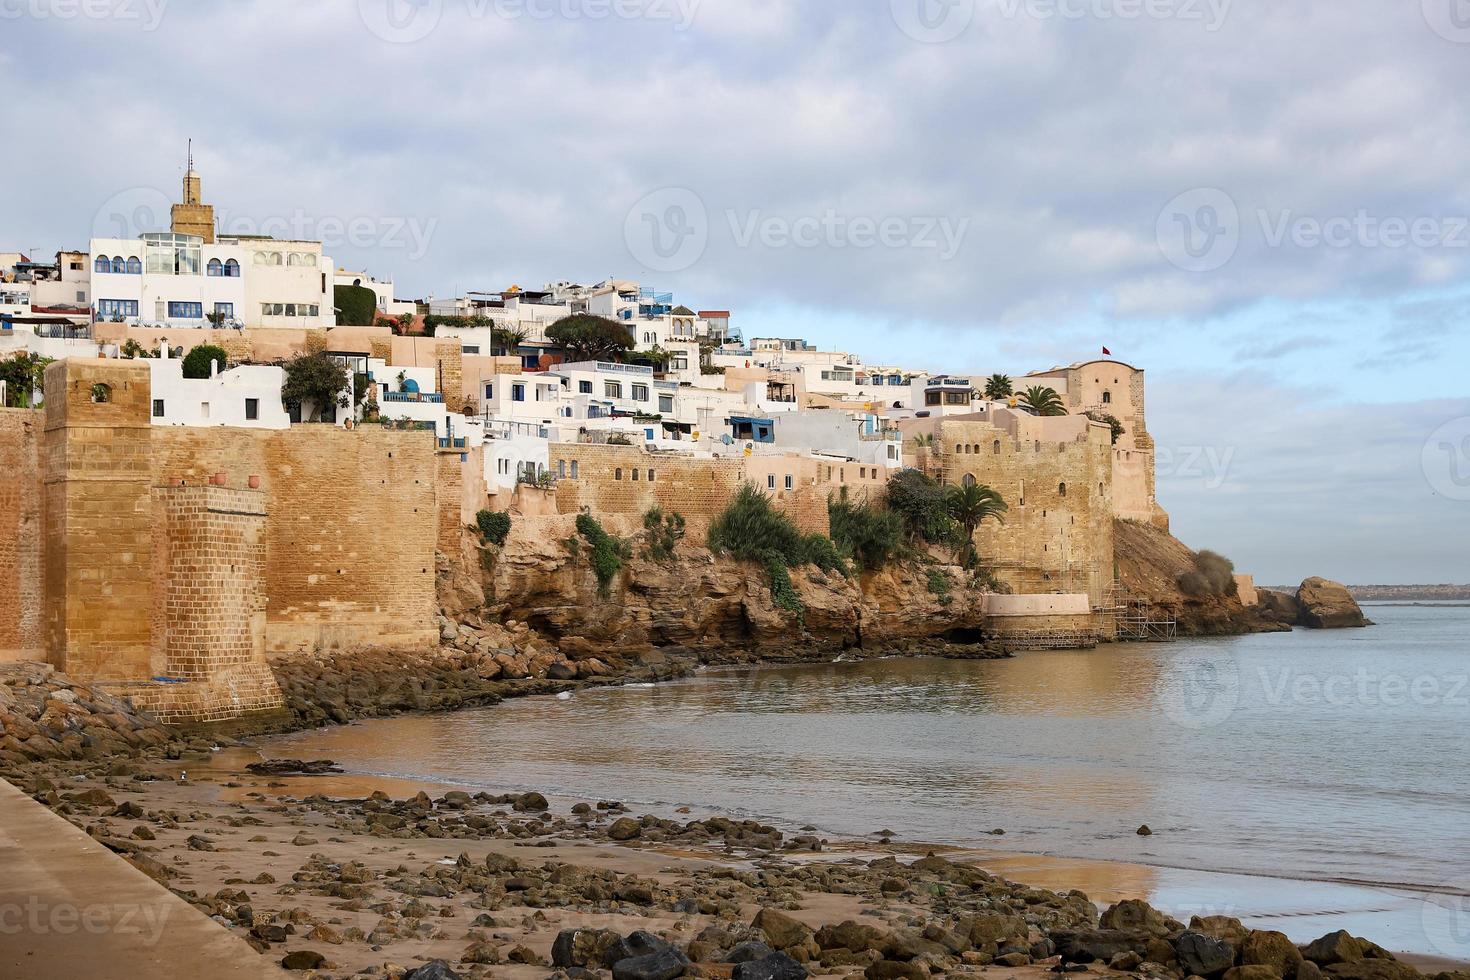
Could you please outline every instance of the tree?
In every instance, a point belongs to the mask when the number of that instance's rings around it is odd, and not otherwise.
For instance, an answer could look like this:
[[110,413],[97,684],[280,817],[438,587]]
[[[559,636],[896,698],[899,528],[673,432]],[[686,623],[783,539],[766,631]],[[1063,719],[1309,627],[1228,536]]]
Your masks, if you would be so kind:
[[961,541],[961,564],[967,567],[973,566],[976,556],[973,539],[975,530],[987,517],[1003,522],[1003,515],[1008,507],[999,493],[988,486],[981,484],[969,484],[961,486],[951,486],[947,489],[946,502],[949,515],[963,530],[963,537]]
[[993,400],[1001,400],[1007,398],[1013,394],[1013,387],[1011,378],[1003,374],[996,373],[990,376],[985,385],[984,393],[987,398]]
[[142,345],[136,339],[129,338],[120,346],[120,357],[130,359],[150,359],[159,357],[158,352]]
[[1114,415],[1091,410],[1084,413],[1091,420],[1109,425],[1111,432],[1111,440],[1114,445],[1127,430]]
[[666,371],[674,353],[664,349],[656,343],[651,349],[644,351],[629,351],[625,358],[628,363],[646,365],[659,372]]
[[632,344],[632,336],[625,326],[615,321],[590,314],[572,314],[555,322],[546,332],[547,339],[564,349],[568,361],[622,360]]
[[527,338],[528,334],[524,329],[499,327],[492,327],[491,331],[492,345],[492,351],[498,356],[507,356],[516,354],[520,346]]
[[220,365],[218,370],[223,371],[228,364],[228,355],[224,349],[216,345],[204,344],[195,347],[184,357],[182,367],[183,377],[191,379],[207,379],[212,376],[211,365],[216,362]]
[[338,310],[337,319],[338,325],[347,326],[373,326],[376,320],[376,296],[372,290],[362,286],[338,285],[334,287],[334,305]]
[[284,365],[285,377],[281,393],[284,404],[302,406],[309,403],[313,406],[312,416],[307,421],[319,421],[323,409],[345,397],[349,382],[348,370],[344,365],[323,352],[299,355]]
[[7,407],[25,408],[31,405],[34,393],[43,391],[44,370],[54,359],[41,356],[32,352],[18,352],[11,358],[0,360],[0,381],[5,382]]
[[919,468],[922,472],[927,473],[934,447],[934,438],[933,434],[926,433],[914,435],[912,441]]
[[916,469],[905,469],[889,480],[886,490],[886,505],[889,511],[897,514],[902,523],[905,536],[910,542],[942,543],[953,542],[958,527],[950,515],[943,484]]
[[1034,386],[1027,389],[1020,397],[1021,403],[1030,409],[1035,414],[1041,416],[1063,416],[1068,414],[1058,393],[1050,387]]

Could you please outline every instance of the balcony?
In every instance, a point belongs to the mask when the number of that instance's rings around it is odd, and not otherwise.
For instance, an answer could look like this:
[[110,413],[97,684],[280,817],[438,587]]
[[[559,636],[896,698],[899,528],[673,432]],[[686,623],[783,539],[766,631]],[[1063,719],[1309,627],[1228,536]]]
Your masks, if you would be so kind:
[[444,404],[444,395],[437,393],[403,392],[388,392],[380,396],[381,401],[385,403],[421,403]]
[[449,449],[462,450],[467,448],[467,441],[466,437],[442,437],[437,440],[440,449]]

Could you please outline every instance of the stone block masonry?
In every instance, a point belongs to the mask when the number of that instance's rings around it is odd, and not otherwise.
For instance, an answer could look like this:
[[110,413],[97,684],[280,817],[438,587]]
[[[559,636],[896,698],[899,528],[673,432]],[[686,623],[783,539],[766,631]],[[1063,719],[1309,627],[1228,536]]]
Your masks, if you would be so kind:
[[41,447],[44,415],[38,410],[0,408],[0,662],[44,659],[42,553]]

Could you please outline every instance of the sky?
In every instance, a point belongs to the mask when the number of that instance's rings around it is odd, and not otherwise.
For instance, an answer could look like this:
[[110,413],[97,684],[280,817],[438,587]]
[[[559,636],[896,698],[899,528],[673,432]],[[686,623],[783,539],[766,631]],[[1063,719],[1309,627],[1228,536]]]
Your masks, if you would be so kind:
[[14,137],[0,156],[0,249],[43,254],[165,224],[183,172],[187,139],[223,230],[323,240],[338,265],[395,280],[401,299],[618,276],[671,292],[694,309],[729,309],[745,336],[797,336],[877,362],[945,372],[1023,373],[1100,356],[1102,348],[1147,371],[1149,426],[1159,445],[1159,496],[1185,542],[1225,553],[1260,582],[1282,585],[1316,574],[1356,583],[1470,581],[1470,122],[1470,0],[294,0],[0,0],[0,80]]

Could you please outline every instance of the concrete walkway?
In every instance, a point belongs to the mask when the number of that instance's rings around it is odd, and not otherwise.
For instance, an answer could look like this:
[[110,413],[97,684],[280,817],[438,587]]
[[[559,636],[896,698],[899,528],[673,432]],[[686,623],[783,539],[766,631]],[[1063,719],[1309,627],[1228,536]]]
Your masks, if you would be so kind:
[[258,980],[293,976],[244,942],[9,783],[0,778],[0,976],[31,980],[117,980],[121,978]]

